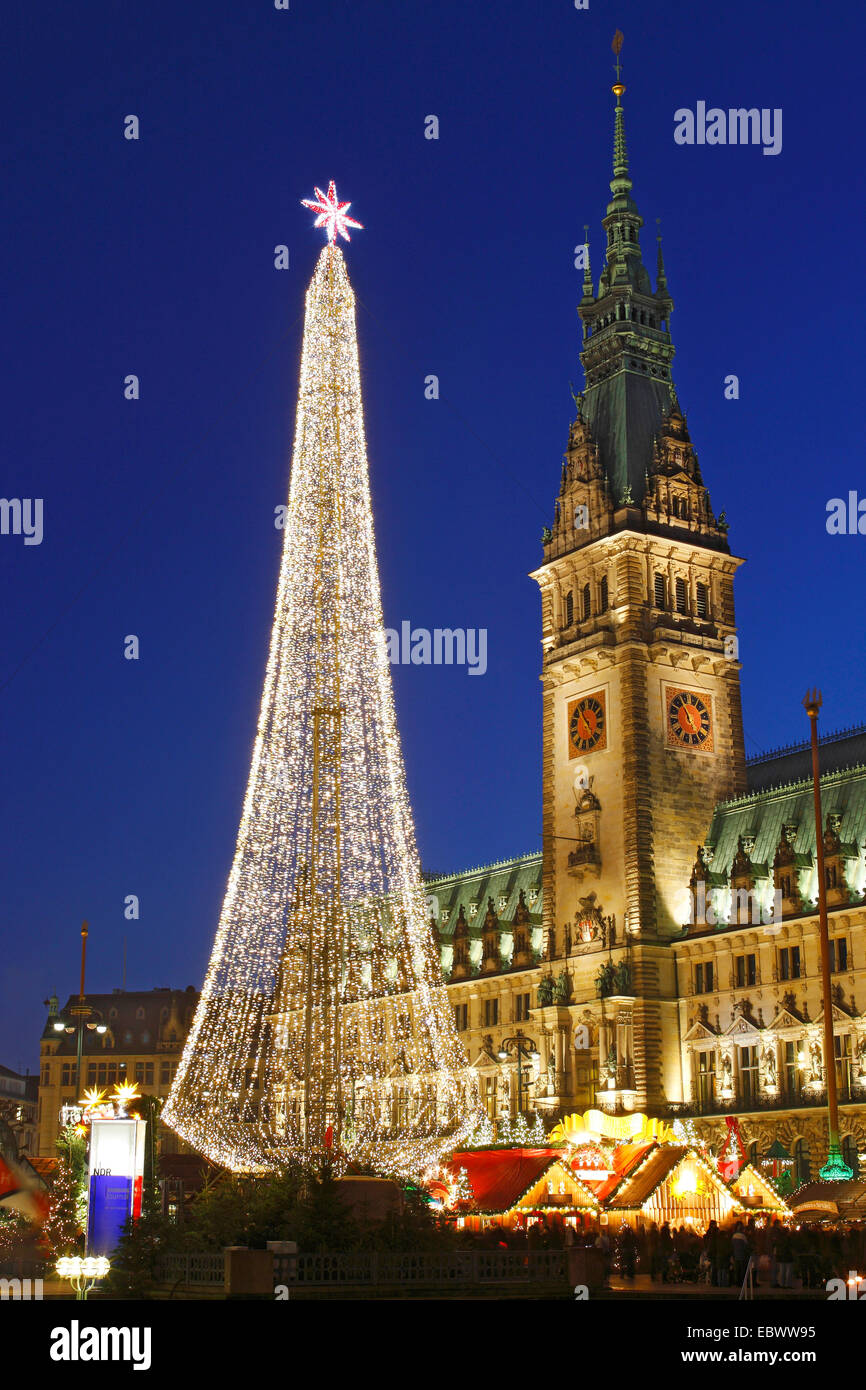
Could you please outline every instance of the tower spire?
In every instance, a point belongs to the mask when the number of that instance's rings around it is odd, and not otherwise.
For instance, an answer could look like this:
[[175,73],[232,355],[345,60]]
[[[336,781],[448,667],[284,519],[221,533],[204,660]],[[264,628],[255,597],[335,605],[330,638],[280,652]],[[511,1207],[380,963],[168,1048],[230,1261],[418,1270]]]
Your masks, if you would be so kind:
[[615,70],[617,79],[611,90],[616,97],[613,171],[615,179],[628,176],[628,162],[624,124],[624,112],[621,100],[627,89],[621,80],[621,66],[620,55],[624,39],[622,32],[618,28],[612,42],[612,49],[616,57]]
[[657,295],[667,292],[667,284],[662,249],[661,219],[657,217],[657,287],[656,291]]
[[606,238],[605,263],[599,280],[597,297],[587,292],[586,282],[578,311],[583,322],[583,349],[581,357],[586,374],[585,414],[618,503],[629,497],[639,502],[645,493],[647,470],[651,470],[653,441],[670,404],[671,362],[674,354],[669,328],[673,304],[668,291],[660,247],[658,254],[659,277],[655,291],[641,254],[640,235],[644,223],[633,197],[626,140],[623,101],[626,88],[622,78],[623,33],[617,29],[612,42],[616,80],[611,89],[615,98],[613,160],[609,200],[603,222]]

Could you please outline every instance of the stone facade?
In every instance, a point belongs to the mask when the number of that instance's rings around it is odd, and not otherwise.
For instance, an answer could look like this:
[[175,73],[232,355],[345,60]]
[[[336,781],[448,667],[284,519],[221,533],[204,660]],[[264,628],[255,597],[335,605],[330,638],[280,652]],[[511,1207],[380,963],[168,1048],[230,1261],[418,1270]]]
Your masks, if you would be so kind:
[[[107,1088],[122,1081],[137,1082],[142,1092],[166,1099],[199,997],[191,985],[185,990],[116,991],[106,995],[86,995],[89,1012],[83,1030],[81,1089],[92,1087]],[[53,1157],[64,1105],[74,1105],[81,1095],[77,1090],[77,995],[72,995],[61,1010],[55,997],[48,1002],[48,1016],[40,1044],[40,1078],[34,1154]],[[170,1130],[160,1130],[160,1149],[174,1153],[179,1143]]]

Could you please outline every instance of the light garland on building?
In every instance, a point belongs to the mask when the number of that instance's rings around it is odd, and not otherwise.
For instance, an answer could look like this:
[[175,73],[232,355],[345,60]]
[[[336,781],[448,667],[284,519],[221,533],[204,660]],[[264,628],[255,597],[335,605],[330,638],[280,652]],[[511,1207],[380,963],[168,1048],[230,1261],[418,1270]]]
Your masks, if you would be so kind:
[[232,866],[205,985],[162,1119],[195,1148],[233,1171],[272,1171],[292,1161],[315,1162],[326,1152],[338,1166],[349,1160],[394,1174],[417,1177],[479,1122],[477,1085],[456,1030],[429,924],[395,714],[380,595],[369,486],[353,294],[336,236],[353,223],[331,187],[315,206],[329,235],[308,290],[290,490],[272,636],[250,773]]

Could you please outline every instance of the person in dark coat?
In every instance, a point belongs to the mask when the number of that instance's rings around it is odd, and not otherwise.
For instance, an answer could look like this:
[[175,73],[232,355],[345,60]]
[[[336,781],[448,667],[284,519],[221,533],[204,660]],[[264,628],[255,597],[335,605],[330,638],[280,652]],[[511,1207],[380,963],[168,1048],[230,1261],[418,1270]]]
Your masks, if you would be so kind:
[[732,1251],[734,1284],[739,1286],[743,1283],[751,1254],[751,1249],[747,1235],[741,1222],[737,1222],[732,1237]]
[[636,1270],[637,1245],[634,1232],[630,1226],[624,1223],[619,1231],[619,1266],[621,1274],[628,1279],[634,1279]]

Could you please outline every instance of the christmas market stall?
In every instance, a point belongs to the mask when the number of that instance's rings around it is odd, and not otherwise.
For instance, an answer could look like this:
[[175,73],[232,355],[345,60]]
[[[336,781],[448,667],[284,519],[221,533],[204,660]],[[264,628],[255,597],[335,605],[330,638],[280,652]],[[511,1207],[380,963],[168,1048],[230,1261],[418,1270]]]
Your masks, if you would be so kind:
[[866,1222],[866,1181],[859,1179],[852,1180],[812,1181],[800,1186],[788,1200],[796,1224],[822,1222],[834,1225]]
[[600,1204],[588,1185],[575,1174],[566,1159],[551,1149],[496,1148],[488,1150],[469,1150],[454,1154],[450,1166],[455,1181],[453,1207],[459,1225],[478,1231],[496,1225],[526,1230],[538,1223],[578,1227],[596,1224]]
[[625,1223],[636,1227],[667,1223],[678,1226],[686,1225],[702,1232],[712,1219],[721,1224],[745,1211],[745,1204],[725,1183],[712,1163],[694,1148],[679,1145],[655,1144],[646,1147],[643,1154],[605,1194],[604,1209],[614,1230]]
[[773,1183],[760,1169],[751,1164],[746,1164],[728,1185],[730,1191],[748,1211],[750,1216],[784,1219],[790,1218],[791,1214],[790,1208]]

